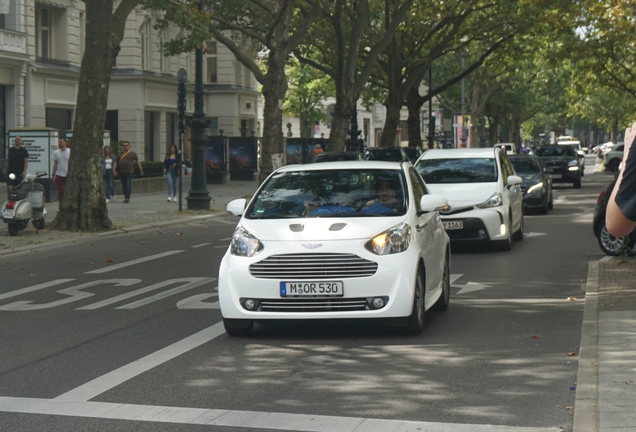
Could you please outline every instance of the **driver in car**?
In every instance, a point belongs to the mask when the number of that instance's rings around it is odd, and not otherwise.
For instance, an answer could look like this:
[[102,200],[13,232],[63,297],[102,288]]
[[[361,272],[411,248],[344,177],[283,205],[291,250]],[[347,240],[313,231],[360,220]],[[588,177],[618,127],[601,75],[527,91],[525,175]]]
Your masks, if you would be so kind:
[[389,208],[393,209],[401,204],[396,198],[396,190],[391,185],[391,181],[387,179],[379,179],[379,186],[377,191],[378,195],[375,199],[367,201],[364,207],[369,207],[375,204],[383,205]]

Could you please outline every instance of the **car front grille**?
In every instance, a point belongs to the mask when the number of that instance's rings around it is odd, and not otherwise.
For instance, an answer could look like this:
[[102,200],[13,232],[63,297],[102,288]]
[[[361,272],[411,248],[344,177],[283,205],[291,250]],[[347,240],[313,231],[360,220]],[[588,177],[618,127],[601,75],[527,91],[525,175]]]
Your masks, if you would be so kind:
[[367,277],[373,276],[377,270],[378,264],[353,254],[321,253],[274,255],[250,266],[250,274],[254,277],[268,279],[325,279]]
[[443,216],[447,216],[454,215],[470,211],[474,210],[473,209],[472,205],[471,207],[467,207],[455,209],[451,208],[451,210],[447,212],[441,212],[439,213]]
[[261,300],[258,311],[267,312],[329,312],[348,311],[369,310],[368,301],[364,298],[351,298],[345,299],[340,298],[336,299],[273,299]]

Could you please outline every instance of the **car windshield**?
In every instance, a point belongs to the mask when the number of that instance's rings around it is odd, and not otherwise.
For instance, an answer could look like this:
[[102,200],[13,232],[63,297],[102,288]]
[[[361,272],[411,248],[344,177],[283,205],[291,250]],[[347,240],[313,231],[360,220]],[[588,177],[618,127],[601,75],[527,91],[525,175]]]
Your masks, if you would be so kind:
[[398,162],[402,162],[403,160],[401,149],[397,148],[387,148],[383,149],[376,149],[368,150],[365,156],[365,159],[370,160],[376,160]]
[[497,181],[497,169],[495,160],[492,158],[451,158],[447,159],[424,159],[419,161],[416,166],[426,183],[434,184],[439,183],[488,183]]
[[528,157],[524,157],[520,158],[509,158],[510,162],[511,162],[516,173],[523,175],[536,174],[541,172],[541,168],[538,163],[536,159]]
[[535,154],[540,157],[558,157],[567,156],[574,157],[575,155],[574,151],[571,147],[559,145],[559,146],[540,147],[536,150]]
[[380,169],[350,169],[326,170],[280,172],[273,175],[258,193],[245,215],[247,219],[271,219],[317,217],[355,217],[396,216],[406,214],[408,191],[402,170]]

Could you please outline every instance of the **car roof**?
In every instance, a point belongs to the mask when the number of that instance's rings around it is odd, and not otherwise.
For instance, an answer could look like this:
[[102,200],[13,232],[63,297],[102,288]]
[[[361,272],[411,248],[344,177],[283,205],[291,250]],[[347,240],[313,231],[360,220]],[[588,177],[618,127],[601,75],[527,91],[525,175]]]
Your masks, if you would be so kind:
[[576,140],[565,140],[563,141],[559,141],[558,140],[557,145],[563,145],[576,144],[580,144],[580,141]]
[[466,149],[430,149],[423,153],[419,160],[430,159],[438,159],[461,158],[492,158],[497,150],[494,148],[470,148]]
[[404,169],[403,165],[406,164],[411,165],[407,162],[372,161],[363,161],[356,160],[352,161],[337,161],[323,162],[316,164],[304,164],[286,165],[275,172],[313,171],[316,170],[333,170],[356,169],[387,169],[402,170]]

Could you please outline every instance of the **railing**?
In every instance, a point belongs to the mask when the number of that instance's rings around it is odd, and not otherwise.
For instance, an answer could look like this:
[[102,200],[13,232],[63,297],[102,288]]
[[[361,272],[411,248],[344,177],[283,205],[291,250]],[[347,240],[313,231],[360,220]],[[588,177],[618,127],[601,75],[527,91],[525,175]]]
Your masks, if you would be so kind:
[[26,45],[26,41],[27,35],[24,33],[12,31],[11,30],[1,29],[0,32],[0,51],[10,52],[15,53],[23,54],[27,55]]

